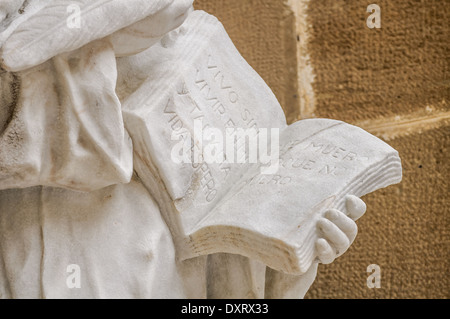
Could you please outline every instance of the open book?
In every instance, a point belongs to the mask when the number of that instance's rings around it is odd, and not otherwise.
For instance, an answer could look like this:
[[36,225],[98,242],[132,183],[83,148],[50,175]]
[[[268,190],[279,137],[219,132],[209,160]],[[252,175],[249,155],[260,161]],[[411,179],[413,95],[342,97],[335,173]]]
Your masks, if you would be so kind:
[[289,273],[305,273],[315,258],[315,243],[317,239],[316,223],[327,209],[335,208],[345,212],[345,196],[351,194],[359,197],[392,184],[400,182],[402,174],[400,159],[397,152],[385,143],[359,128],[338,121],[318,119],[300,121],[286,128],[281,135],[282,150],[279,171],[272,175],[265,175],[253,170],[244,176],[240,182],[230,192],[229,196],[210,212],[208,216],[199,222],[189,235],[193,251],[198,254],[209,254],[215,252],[228,252],[237,253],[263,261],[272,268]]
[[[360,196],[400,181],[402,172],[398,153],[387,144],[361,129],[338,121],[322,119],[302,120],[288,127],[283,112],[276,98],[264,82],[239,54],[220,23],[213,16],[197,11],[188,18],[182,28],[172,33],[150,50],[132,58],[123,59],[119,64],[119,73],[126,74],[128,70],[142,73],[141,82],[137,84],[124,76],[119,77],[118,85],[129,89],[134,93],[124,99],[124,121],[133,140],[135,170],[157,201],[172,232],[180,260],[220,252],[239,254],[262,261],[272,268],[292,274],[303,274],[315,259],[316,222],[327,209],[334,208],[344,211],[344,199],[346,195]],[[192,136],[192,145],[199,145],[199,140],[195,138],[195,122],[200,120],[204,127],[213,127],[224,133],[229,128],[279,129],[279,165],[277,170],[269,175],[262,172],[262,164],[236,164],[229,160],[217,163],[178,162],[173,160],[173,151],[178,141],[173,137]],[[208,141],[201,141],[201,151],[208,147]]]

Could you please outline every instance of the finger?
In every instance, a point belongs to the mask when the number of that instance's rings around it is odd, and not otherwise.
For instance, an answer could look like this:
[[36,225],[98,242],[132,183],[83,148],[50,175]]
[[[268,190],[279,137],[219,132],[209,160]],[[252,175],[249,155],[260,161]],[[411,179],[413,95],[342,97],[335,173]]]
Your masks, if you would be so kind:
[[[59,54],[75,50],[95,40],[103,38],[138,21],[155,14],[172,4],[175,0],[157,0],[153,1],[143,0],[112,0],[108,1],[98,0],[80,0],[76,2],[70,0],[39,1],[39,7],[27,12],[26,6],[24,15],[27,19],[19,24],[14,26],[14,30],[6,32],[10,35],[6,40],[2,48],[2,56],[4,68],[10,71],[20,71],[38,65]],[[79,21],[79,27],[73,21]]]
[[333,262],[336,256],[336,254],[334,250],[331,246],[327,241],[326,239],[321,238],[316,241],[316,245],[317,255],[318,258],[322,264],[329,264]]
[[147,49],[160,40],[160,38],[180,26],[186,19],[193,10],[192,5],[192,0],[177,0],[172,5],[152,16],[146,18],[128,27],[118,31],[111,35],[110,39],[117,57],[127,56],[137,54]]
[[356,224],[351,218],[347,216],[343,213],[337,210],[330,210],[326,212],[324,216],[329,220],[335,224],[343,233],[345,233],[350,243],[352,243],[356,237],[358,229]]
[[324,238],[325,239],[336,248],[337,252],[336,253],[337,255],[341,254],[349,248],[350,244],[349,239],[344,232],[343,232],[333,223],[327,219],[323,218],[319,220],[318,225],[319,228],[323,234]]
[[358,220],[359,218],[363,216],[366,211],[367,208],[365,203],[361,199],[357,197],[352,195],[348,195],[346,198],[346,205],[347,215],[354,220]]

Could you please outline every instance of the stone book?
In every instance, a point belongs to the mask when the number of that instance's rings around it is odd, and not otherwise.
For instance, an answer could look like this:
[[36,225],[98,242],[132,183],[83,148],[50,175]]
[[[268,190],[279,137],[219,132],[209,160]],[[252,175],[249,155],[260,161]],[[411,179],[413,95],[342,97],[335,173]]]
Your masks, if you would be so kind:
[[316,257],[315,252],[315,243],[318,238],[316,224],[319,218],[329,209],[336,209],[345,212],[345,196],[350,194],[359,197],[376,190],[400,182],[402,174],[401,163],[397,151],[374,136],[357,127],[338,121],[323,119],[312,119],[297,122],[284,130],[281,135],[280,167],[276,174],[266,175],[254,169],[247,173],[237,185],[230,190],[230,194],[221,202],[188,234],[193,253],[201,255],[221,251],[237,253],[262,261],[274,269],[293,274],[300,274],[307,271]]
[[[123,101],[124,123],[133,141],[135,171],[157,202],[172,233],[177,249],[178,258],[182,260],[218,252],[240,254],[266,263],[269,267],[291,274],[303,274],[316,259],[315,244],[317,236],[316,222],[326,210],[332,208],[344,211],[344,200],[346,195],[360,196],[400,181],[402,172],[398,153],[384,142],[361,129],[342,122],[324,119],[302,120],[288,127],[282,108],[268,86],[240,55],[218,20],[202,11],[194,11],[180,28],[174,31],[149,50],[133,57],[119,59],[118,95]],[[182,161],[174,159],[174,151],[181,141],[191,142],[183,154],[198,148],[200,153],[213,144],[212,140],[196,136],[196,123],[201,123],[200,130],[214,129],[225,134],[228,129],[279,131],[279,155],[276,159],[277,169],[269,174],[266,165],[251,162],[237,163],[229,158],[218,162]],[[275,140],[271,139],[270,150]]]

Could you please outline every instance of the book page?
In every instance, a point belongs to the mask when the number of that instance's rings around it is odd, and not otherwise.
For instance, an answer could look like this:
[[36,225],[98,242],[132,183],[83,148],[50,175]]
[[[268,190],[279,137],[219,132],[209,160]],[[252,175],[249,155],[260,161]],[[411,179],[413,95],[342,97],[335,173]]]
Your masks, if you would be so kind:
[[[247,159],[249,154],[244,150],[244,161],[238,158],[240,148],[248,148],[247,138],[251,138],[262,128],[281,131],[287,127],[285,115],[275,96],[263,80],[241,56],[231,41],[222,25],[216,18],[201,11],[196,11],[189,16],[182,27],[168,35],[159,43],[146,52],[119,62],[120,74],[133,73],[133,80],[127,80],[123,74],[119,81],[119,92],[124,92],[137,85],[135,92],[128,97],[123,104],[126,127],[132,137],[135,154],[135,170],[161,206],[175,237],[186,237],[238,183],[251,167],[259,167],[258,163],[252,163]],[[223,138],[222,148],[224,154],[213,161],[206,161],[205,152],[217,142],[208,137],[208,131],[214,131]],[[243,131],[247,135],[232,145],[235,156],[230,158],[225,140],[227,129]],[[140,83],[132,83],[134,78],[142,78]]]
[[279,172],[269,175],[257,174],[244,180],[237,186],[234,195],[224,202],[198,226],[197,230],[191,234],[192,246],[197,253],[204,254],[217,247],[214,238],[221,243],[219,249],[236,252],[249,257],[261,259],[272,268],[294,274],[305,273],[315,258],[315,242],[318,238],[315,224],[327,209],[334,208],[345,212],[344,199],[346,195],[360,196],[400,181],[402,174],[400,160],[396,151],[388,145],[374,136],[357,127],[338,121],[322,119],[298,121],[285,130],[281,138],[282,148]]

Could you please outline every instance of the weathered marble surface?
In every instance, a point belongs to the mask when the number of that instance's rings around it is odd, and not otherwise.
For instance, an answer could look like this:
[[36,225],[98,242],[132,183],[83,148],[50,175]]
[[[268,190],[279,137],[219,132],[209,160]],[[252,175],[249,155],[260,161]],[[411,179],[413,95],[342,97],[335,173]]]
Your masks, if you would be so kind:
[[[329,120],[308,120],[288,127],[280,105],[265,83],[239,54],[218,20],[202,11],[192,11],[192,1],[80,1],[82,28],[66,27],[68,1],[35,1],[8,1],[0,6],[2,59],[0,97],[0,298],[301,298],[314,280],[318,263],[329,263],[346,251],[356,236],[357,228],[354,221],[364,214],[366,206],[357,196],[400,181],[401,167],[397,152],[366,132],[343,123]],[[174,136],[194,133],[197,119],[221,132],[229,128],[279,129],[281,147],[279,169],[269,174],[262,174],[260,164],[208,163],[180,163],[173,160]],[[81,270],[81,288],[71,289],[67,285],[67,265],[77,264]],[[204,143],[201,152],[211,145]]]

